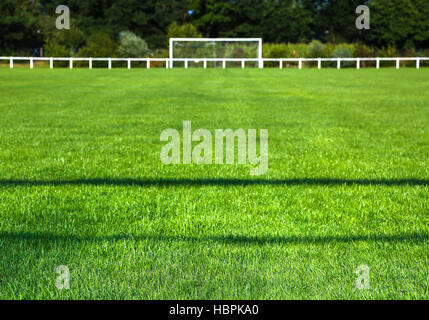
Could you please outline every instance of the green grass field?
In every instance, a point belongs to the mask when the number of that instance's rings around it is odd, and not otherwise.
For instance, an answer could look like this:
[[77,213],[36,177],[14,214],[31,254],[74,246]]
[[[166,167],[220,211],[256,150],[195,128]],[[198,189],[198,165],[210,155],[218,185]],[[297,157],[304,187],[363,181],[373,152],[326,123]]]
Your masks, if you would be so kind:
[[[429,299],[429,69],[287,70],[268,69],[184,70],[129,70],[37,69],[0,69],[0,298],[5,299],[318,299]],[[191,120],[193,129],[269,129],[269,170],[265,176],[249,176],[249,165],[163,165],[160,160],[160,133],[167,128],[181,129],[183,120]],[[68,265],[71,275],[70,290],[58,290],[55,285],[58,265]],[[359,290],[356,286],[356,267],[366,264],[370,269],[370,289]]]

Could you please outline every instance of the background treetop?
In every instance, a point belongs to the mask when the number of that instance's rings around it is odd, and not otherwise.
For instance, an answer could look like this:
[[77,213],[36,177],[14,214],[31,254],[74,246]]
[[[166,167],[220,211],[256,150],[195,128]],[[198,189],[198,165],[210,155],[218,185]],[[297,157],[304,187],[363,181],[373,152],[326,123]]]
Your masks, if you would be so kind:
[[[84,1],[76,0],[1,0],[0,5],[0,50],[4,53],[17,53],[47,46],[52,50],[56,46],[62,46],[60,51],[65,51],[76,54],[84,47],[92,46],[103,39],[108,41],[109,48],[120,47],[119,32],[129,31],[146,43],[137,45],[144,51],[145,45],[152,49],[161,49],[168,47],[168,38],[173,36],[200,37],[262,37],[265,43],[309,43],[314,40],[333,43],[356,43],[379,48],[395,47],[400,50],[421,49],[429,49],[429,1],[423,0],[266,0],[167,0],[160,1],[150,0],[88,0]],[[56,30],[55,25],[55,9],[60,3],[70,7],[71,30]],[[355,27],[356,7],[362,4],[368,5],[371,10],[371,30],[359,30]],[[110,40],[116,44],[111,46]]]

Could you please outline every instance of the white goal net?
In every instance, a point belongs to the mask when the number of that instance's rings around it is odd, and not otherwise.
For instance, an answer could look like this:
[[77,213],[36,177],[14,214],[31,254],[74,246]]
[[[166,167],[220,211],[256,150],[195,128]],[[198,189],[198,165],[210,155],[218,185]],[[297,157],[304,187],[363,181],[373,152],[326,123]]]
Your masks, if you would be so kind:
[[169,59],[170,68],[177,67],[217,67],[221,67],[225,68],[227,64],[242,67],[249,66],[262,67],[262,39],[258,38],[170,38]]

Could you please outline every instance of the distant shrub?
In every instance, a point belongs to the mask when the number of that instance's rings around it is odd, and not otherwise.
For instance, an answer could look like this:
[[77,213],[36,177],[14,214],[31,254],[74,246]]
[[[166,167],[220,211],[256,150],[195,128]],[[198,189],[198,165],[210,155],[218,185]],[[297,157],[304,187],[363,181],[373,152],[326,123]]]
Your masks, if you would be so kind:
[[[83,48],[79,50],[78,55],[80,57],[103,57],[107,58],[112,57],[117,57],[117,50],[118,46],[114,40],[106,33],[99,32],[91,35],[88,39],[86,44]],[[93,67],[105,67],[107,66],[106,62],[98,61],[93,61]],[[77,65],[81,65],[78,62]]]
[[285,44],[263,44],[263,56],[267,58],[283,58],[290,57],[290,52],[288,46]]
[[[169,58],[169,50],[167,49],[153,49],[155,50],[150,50],[149,55],[150,58]],[[166,63],[162,61],[155,61],[151,62],[151,64],[152,67],[165,67],[165,65]]]
[[[69,49],[64,45],[57,43],[54,39],[50,39],[45,42],[44,47],[44,51],[45,49],[44,55],[48,57],[70,57],[71,55],[71,50]],[[59,61],[55,62],[55,67],[66,67],[68,66],[68,62],[64,61]]]
[[[6,48],[0,48],[0,56],[32,56],[33,54],[33,49],[29,48],[25,49],[25,48],[18,49]],[[15,63],[19,63],[18,59]]]
[[291,52],[291,57],[296,58],[305,58],[307,55],[308,49],[308,45],[304,43],[288,43],[288,47],[290,52]]
[[375,57],[375,49],[371,47],[361,43],[359,43],[355,45],[354,52],[354,56],[357,57]]
[[308,45],[307,56],[309,58],[323,58],[327,57],[327,54],[326,49],[324,44],[323,44],[318,40],[314,40]]
[[337,58],[338,57],[351,58],[354,56],[354,52],[355,48],[353,44],[349,44],[343,43],[345,44],[340,44],[336,46],[334,51],[331,53],[331,57]]
[[62,45],[58,43],[51,39],[45,42],[44,48],[45,52],[45,56],[52,57],[69,57],[70,55],[70,50],[64,45]]
[[93,34],[88,38],[86,46],[85,46],[79,51],[78,55],[82,57],[116,57],[117,53],[117,45],[113,39],[107,34],[102,32],[98,32]]
[[336,44],[334,43],[329,42],[325,44],[325,48],[327,56],[328,57],[332,57],[332,53],[334,52],[336,48]]
[[[405,57],[416,57],[417,55],[417,53],[415,49],[413,47],[412,49],[406,50],[403,52],[402,56]],[[416,63],[415,61],[402,61],[399,63],[403,66],[409,67],[413,67],[417,64]]]
[[119,33],[119,38],[120,44],[118,50],[119,56],[124,57],[145,57],[149,54],[149,49],[147,44],[144,40],[133,33],[129,31],[123,31]]
[[[353,58],[354,56],[354,47],[353,45],[345,44],[341,44],[336,47],[336,48],[331,54],[332,59],[333,58]],[[342,67],[350,67],[356,64],[354,63],[356,62],[346,61],[341,63]]]
[[399,56],[399,54],[395,46],[391,45],[390,45],[386,47],[379,48],[376,53],[378,57],[395,57]]
[[[396,48],[396,47],[392,45],[388,45],[387,47],[378,48],[376,52],[376,56],[379,57],[396,57],[400,56],[400,54]],[[395,62],[383,62],[383,65],[386,66],[394,66],[395,64]]]
[[[354,56],[358,58],[375,57],[376,53],[375,49],[371,47],[361,43],[357,43],[356,45],[355,43]],[[367,67],[375,64],[375,62],[367,61],[361,61],[361,66],[363,67]]]
[[56,30],[55,37],[54,37],[59,43],[64,45],[68,48],[72,50],[73,52],[77,52],[79,48],[83,47],[82,46],[85,42],[85,36],[83,32],[79,29],[75,27],[68,30]]
[[[272,44],[266,43],[268,44],[263,44],[263,57],[266,58],[285,58],[290,57],[291,53],[287,44]],[[274,62],[265,62],[264,66],[267,67],[278,67],[278,63]]]
[[[427,50],[421,50],[417,52],[419,58],[420,57],[429,57],[429,49],[425,49]],[[426,61],[421,61],[420,65],[423,67],[425,67],[429,66],[429,61],[425,60]]]

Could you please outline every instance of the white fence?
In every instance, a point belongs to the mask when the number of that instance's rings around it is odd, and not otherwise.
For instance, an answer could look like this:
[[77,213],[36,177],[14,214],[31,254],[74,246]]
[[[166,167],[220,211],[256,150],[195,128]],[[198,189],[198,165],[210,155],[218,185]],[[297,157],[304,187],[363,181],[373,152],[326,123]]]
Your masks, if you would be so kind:
[[203,68],[207,68],[207,62],[220,62],[223,69],[227,67],[227,62],[241,62],[241,68],[245,68],[247,62],[257,62],[259,68],[264,68],[264,62],[278,62],[279,68],[282,69],[285,63],[297,63],[299,69],[303,69],[303,62],[317,62],[318,69],[322,69],[322,62],[332,62],[336,63],[337,69],[341,69],[342,62],[355,62],[358,70],[361,66],[361,62],[370,61],[376,62],[376,68],[379,69],[381,61],[387,61],[396,62],[396,68],[399,69],[401,61],[415,61],[416,69],[420,68],[421,61],[429,61],[429,58],[419,57],[411,57],[363,58],[264,58],[260,59],[254,58],[204,58],[200,59],[190,58],[176,58],[172,59],[168,58],[98,58],[44,57],[0,57],[0,60],[9,60],[10,68],[14,68],[14,61],[29,61],[30,68],[33,69],[35,61],[48,61],[52,70],[54,67],[54,61],[67,61],[71,70],[74,66],[74,62],[83,61],[87,61],[89,65],[89,69],[92,69],[93,61],[102,61],[107,62],[108,69],[112,69],[112,61],[120,61],[127,62],[127,68],[132,69],[132,62],[145,62],[147,68],[151,68],[151,62],[165,62],[165,68],[169,68],[174,66],[174,62],[183,62],[184,68],[188,68],[190,62],[195,63],[202,64]]

